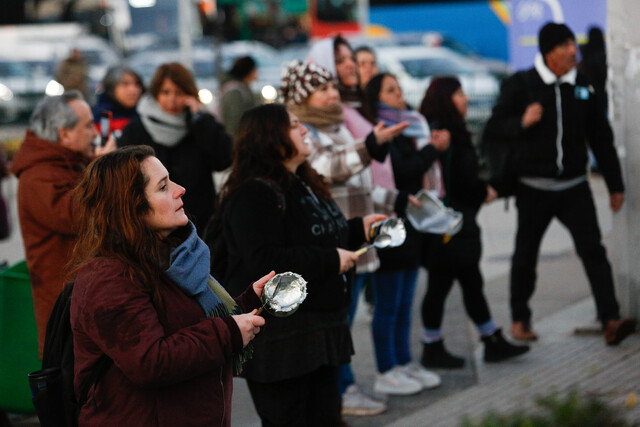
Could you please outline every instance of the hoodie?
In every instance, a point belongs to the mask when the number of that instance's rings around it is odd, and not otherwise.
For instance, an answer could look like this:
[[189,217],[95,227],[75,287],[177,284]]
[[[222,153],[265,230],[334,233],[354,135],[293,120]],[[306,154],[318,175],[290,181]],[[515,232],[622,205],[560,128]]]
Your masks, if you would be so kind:
[[77,184],[88,161],[79,153],[74,152],[56,143],[38,138],[33,132],[27,131],[25,139],[14,157],[12,170],[18,178],[18,214],[30,277],[33,295],[40,354],[42,354],[46,324],[57,297],[63,288],[63,268],[67,264],[75,239],[71,193]]

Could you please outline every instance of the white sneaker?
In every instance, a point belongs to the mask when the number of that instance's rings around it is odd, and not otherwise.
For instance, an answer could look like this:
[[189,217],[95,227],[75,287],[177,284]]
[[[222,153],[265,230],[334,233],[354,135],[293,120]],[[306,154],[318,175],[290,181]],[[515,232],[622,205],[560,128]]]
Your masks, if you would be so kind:
[[402,367],[398,366],[382,374],[377,375],[373,390],[377,393],[396,395],[407,395],[419,393],[423,387],[421,383],[414,379],[410,378],[402,371]]
[[403,373],[410,378],[417,381],[421,384],[424,389],[430,389],[438,387],[441,383],[441,379],[439,375],[431,371],[426,369],[419,364],[414,362],[413,362],[401,367]]
[[385,403],[374,399],[362,392],[357,385],[353,384],[347,388],[342,396],[342,415],[369,416],[379,414],[386,411],[387,407]]

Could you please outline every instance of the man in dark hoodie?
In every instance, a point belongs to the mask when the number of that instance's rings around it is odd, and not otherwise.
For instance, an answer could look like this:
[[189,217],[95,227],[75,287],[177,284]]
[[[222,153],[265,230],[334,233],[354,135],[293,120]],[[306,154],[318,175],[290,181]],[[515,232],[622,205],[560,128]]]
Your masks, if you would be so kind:
[[18,178],[18,213],[30,277],[38,335],[39,351],[42,356],[47,321],[57,298],[64,285],[64,269],[75,241],[75,237],[71,193],[78,181],[83,170],[92,159],[115,149],[115,141],[111,138],[105,147],[95,147],[92,143],[97,134],[90,108],[79,91],[69,91],[60,96],[46,97],[35,107],[25,139],[13,160],[12,170]]
[[624,203],[624,188],[619,160],[613,142],[613,133],[605,113],[604,104],[598,99],[601,95],[586,76],[576,70],[576,53],[575,36],[565,24],[547,23],[539,32],[539,51],[533,68],[517,73],[504,82],[501,92],[486,131],[514,142],[514,162],[518,180],[516,199],[518,211],[518,228],[511,270],[511,285],[512,337],[522,340],[534,340],[538,338],[531,328],[531,313],[529,302],[535,288],[537,258],[542,237],[552,219],[556,217],[569,230],[588,277],[607,345],[616,345],[634,331],[635,323],[632,319],[620,318],[619,309],[615,294],[612,271],[603,245],[593,200],[586,173],[588,142],[602,171],[610,196],[610,207],[615,214]]

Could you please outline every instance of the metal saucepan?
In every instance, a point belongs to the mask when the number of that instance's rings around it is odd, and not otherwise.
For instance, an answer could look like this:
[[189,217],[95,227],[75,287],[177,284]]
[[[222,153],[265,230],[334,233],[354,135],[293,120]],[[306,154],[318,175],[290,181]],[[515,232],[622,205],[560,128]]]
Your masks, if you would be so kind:
[[259,314],[264,310],[276,317],[286,317],[292,315],[299,307],[305,299],[307,295],[306,286],[307,282],[298,274],[292,272],[278,273],[266,283],[262,295],[263,306],[259,309],[257,314]]
[[407,218],[416,230],[427,233],[438,234],[442,234],[450,237],[454,235],[461,229],[463,221],[463,215],[459,212],[447,207],[432,193],[425,190],[421,190],[414,196],[421,202],[421,206],[415,206],[410,204],[407,208]]

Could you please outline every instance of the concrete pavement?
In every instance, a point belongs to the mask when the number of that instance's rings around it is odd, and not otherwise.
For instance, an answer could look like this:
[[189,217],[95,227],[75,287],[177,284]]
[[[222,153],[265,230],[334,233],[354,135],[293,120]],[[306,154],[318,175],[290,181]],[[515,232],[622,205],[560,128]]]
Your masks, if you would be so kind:
[[[597,394],[605,401],[617,408],[632,422],[640,423],[640,407],[624,409],[624,400],[632,393],[640,394],[640,335],[634,334],[617,347],[606,347],[601,334],[574,335],[575,327],[597,331],[594,307],[585,275],[572,247],[569,235],[559,224],[553,222],[544,239],[540,257],[538,287],[532,302],[535,328],[541,339],[533,344],[530,352],[515,360],[489,365],[482,361],[482,348],[476,334],[463,309],[459,289],[455,286],[447,302],[443,329],[448,348],[453,352],[464,356],[468,362],[462,370],[440,371],[443,381],[441,387],[412,396],[388,398],[388,412],[374,417],[346,417],[351,426],[454,426],[459,424],[464,416],[478,417],[490,410],[501,412],[532,408],[536,397],[555,391],[564,392],[572,389]],[[509,210],[505,212],[503,202],[499,201],[481,210],[479,221],[483,229],[484,254],[482,263],[486,292],[495,322],[508,330],[510,324],[508,304],[508,272],[515,228],[515,209],[512,202]],[[354,324],[353,333],[356,352],[353,365],[358,383],[367,391],[371,391],[375,377],[375,366],[370,331],[370,317],[365,304],[361,302]],[[235,379],[232,426],[260,426],[244,381]],[[591,181],[605,242],[611,228],[612,220],[605,188],[601,179],[595,178]],[[414,308],[412,353],[418,360],[421,352],[419,307],[426,285],[426,274],[421,271]],[[0,243],[0,259],[7,259],[12,263],[24,258],[19,234],[15,229],[12,239]],[[13,418],[14,425],[32,426],[33,418]],[[15,188],[14,181],[3,183],[4,194],[11,197]]]

